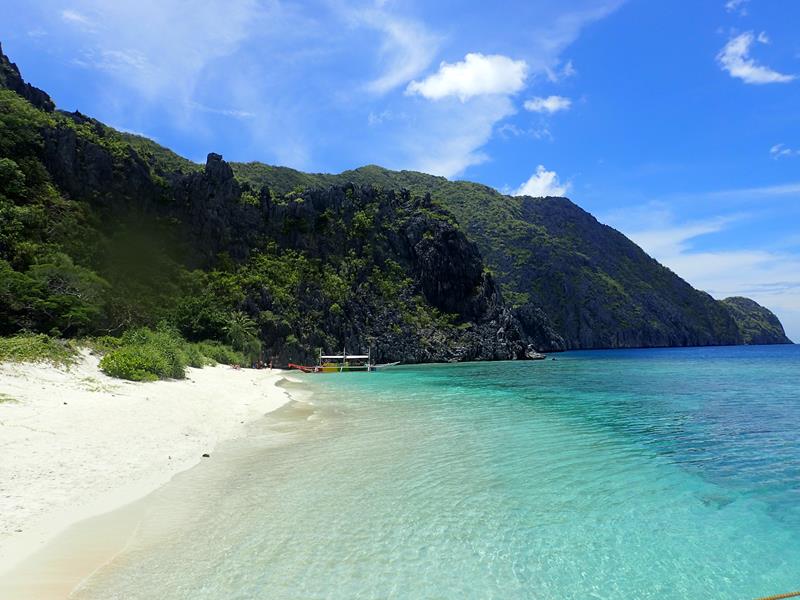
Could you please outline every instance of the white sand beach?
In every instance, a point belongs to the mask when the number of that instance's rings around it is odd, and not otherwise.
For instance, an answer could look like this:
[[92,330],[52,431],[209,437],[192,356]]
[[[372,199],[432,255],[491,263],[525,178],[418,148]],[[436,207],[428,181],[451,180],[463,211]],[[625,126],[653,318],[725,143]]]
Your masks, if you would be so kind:
[[0,560],[0,577],[73,523],[121,507],[165,484],[174,475],[200,462],[204,453],[213,455],[217,443],[243,435],[246,424],[282,406],[292,398],[277,384],[282,378],[281,371],[237,370],[222,365],[200,369],[189,369],[185,380],[136,383],[110,378],[98,370],[98,358],[84,350],[78,363],[66,370],[46,364],[0,364]]

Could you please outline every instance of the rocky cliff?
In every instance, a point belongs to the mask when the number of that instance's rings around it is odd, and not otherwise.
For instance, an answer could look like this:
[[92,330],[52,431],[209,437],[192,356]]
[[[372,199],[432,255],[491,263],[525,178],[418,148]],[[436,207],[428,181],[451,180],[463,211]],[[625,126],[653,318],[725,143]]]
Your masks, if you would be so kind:
[[791,344],[792,342],[786,335],[780,320],[769,310],[749,298],[739,297],[729,297],[722,301],[734,318],[740,333],[742,344]]
[[52,112],[56,106],[48,94],[24,81],[16,64],[10,61],[7,56],[3,53],[1,43],[0,45],[0,88],[12,90],[27,100],[34,106],[45,111]]
[[[372,165],[336,175],[304,173],[257,163],[232,164],[239,180],[271,185],[278,189],[353,181],[386,187],[401,187],[430,193],[434,201],[452,211],[469,238],[477,244],[528,335],[544,350],[742,344],[748,339],[778,340],[765,329],[765,335],[743,335],[732,307],[693,287],[649,256],[643,250],[619,232],[603,224],[566,198],[509,197],[483,185],[407,171],[392,171]],[[762,320],[751,324],[757,329]]]

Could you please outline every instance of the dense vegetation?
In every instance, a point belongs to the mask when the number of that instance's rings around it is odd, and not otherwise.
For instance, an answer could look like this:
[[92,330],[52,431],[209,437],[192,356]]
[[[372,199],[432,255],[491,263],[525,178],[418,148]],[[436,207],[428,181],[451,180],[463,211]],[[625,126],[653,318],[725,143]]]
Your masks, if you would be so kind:
[[[246,362],[275,356],[279,362],[310,360],[319,348],[365,350],[370,345],[378,358],[411,361],[522,357],[528,349],[515,320],[505,306],[476,249],[457,228],[451,216],[424,196],[350,185],[318,190],[290,190],[284,193],[239,183],[220,155],[210,154],[205,167],[190,162],[144,138],[120,133],[79,113],[56,112],[50,103],[32,103],[44,93],[14,81],[16,69],[8,62],[0,65],[7,86],[29,94],[0,90],[0,335],[37,331],[56,337],[121,336],[123,347],[111,350],[102,364],[107,372],[136,379],[179,375],[198,344],[210,339],[229,344]],[[162,333],[142,337],[142,332],[161,324]]]
[[169,378],[180,379],[185,377],[186,367],[202,367],[218,363],[229,364],[242,364],[245,360],[244,355],[219,342],[209,341],[194,343],[186,342],[177,331],[167,326],[162,326],[154,330],[147,328],[131,329],[119,338],[107,338],[101,341],[107,344],[106,352],[100,362],[100,368],[110,376],[136,381],[149,381]]
[[[416,193],[430,193],[434,202],[452,213],[478,246],[525,329],[540,349],[675,346],[750,343],[751,338],[770,344],[786,338],[778,320],[765,309],[778,324],[780,335],[768,335],[775,325],[769,325],[765,335],[742,334],[741,312],[695,289],[649,256],[619,232],[602,224],[566,198],[508,197],[487,186],[409,171],[392,171],[373,165],[335,175],[302,173],[285,168],[253,163],[233,163],[234,172],[244,182],[254,185],[267,185],[280,192],[299,186],[328,186],[347,181],[390,189],[404,188]],[[757,331],[765,319],[749,323]]]
[[782,324],[774,314],[750,299],[742,297],[729,297],[722,301],[734,316],[744,344],[785,344],[791,342],[785,334]]
[[364,350],[371,346],[379,360],[426,361],[523,358],[533,345],[541,349],[735,343],[760,339],[758,318],[743,328],[735,321],[742,313],[694,289],[652,259],[619,233],[602,225],[566,199],[511,198],[478,184],[370,166],[336,175],[312,174],[254,163],[230,165],[213,153],[204,166],[195,164],[145,138],[119,132],[81,114],[56,111],[47,94],[23,82],[16,68],[0,53],[0,335],[45,334],[51,338],[93,337],[106,340],[105,370],[135,379],[181,375],[181,365],[276,358],[278,362],[311,360],[318,348]]

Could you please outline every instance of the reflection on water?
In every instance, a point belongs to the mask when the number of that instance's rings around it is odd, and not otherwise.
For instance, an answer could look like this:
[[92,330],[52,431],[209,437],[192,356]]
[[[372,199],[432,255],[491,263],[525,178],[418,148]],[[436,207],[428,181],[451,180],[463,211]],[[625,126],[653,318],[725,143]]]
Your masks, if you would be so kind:
[[177,478],[148,501],[148,514],[130,548],[74,595],[77,599],[500,598],[749,598],[800,588],[800,444],[795,430],[800,418],[800,353],[797,348],[717,348],[709,349],[569,353],[554,361],[410,367],[378,373],[306,377],[316,392],[252,425],[251,436],[231,443],[199,467]]

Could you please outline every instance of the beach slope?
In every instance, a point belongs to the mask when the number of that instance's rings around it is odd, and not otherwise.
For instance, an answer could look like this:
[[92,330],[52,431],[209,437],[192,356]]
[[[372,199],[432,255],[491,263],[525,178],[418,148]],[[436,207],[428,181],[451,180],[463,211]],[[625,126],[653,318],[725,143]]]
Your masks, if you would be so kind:
[[98,369],[98,358],[84,350],[76,364],[67,369],[45,364],[0,364],[0,573],[11,569],[73,523],[129,503],[166,483],[173,475],[196,464],[220,442],[243,434],[247,423],[285,404],[291,398],[277,384],[282,378],[280,371],[236,370],[224,365],[188,370],[184,380],[137,383],[110,378]]

